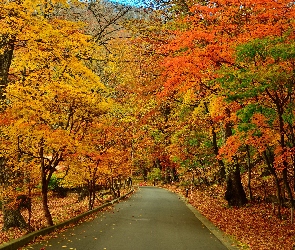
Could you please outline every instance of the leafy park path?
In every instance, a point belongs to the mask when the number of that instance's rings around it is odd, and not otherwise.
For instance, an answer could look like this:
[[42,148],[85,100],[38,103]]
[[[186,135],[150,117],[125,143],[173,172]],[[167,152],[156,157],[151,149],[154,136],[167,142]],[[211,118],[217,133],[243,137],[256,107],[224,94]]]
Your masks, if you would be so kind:
[[167,250],[174,249],[190,249],[195,250],[200,249],[204,250],[209,249],[221,250],[227,248],[202,224],[182,201],[173,193],[163,189],[152,187],[143,187],[129,200],[115,205],[114,210],[102,214],[92,221],[81,224],[64,232],[56,238],[53,238],[45,242],[33,245],[26,249],[93,249],[127,250],[134,249],[146,250],[155,249]]

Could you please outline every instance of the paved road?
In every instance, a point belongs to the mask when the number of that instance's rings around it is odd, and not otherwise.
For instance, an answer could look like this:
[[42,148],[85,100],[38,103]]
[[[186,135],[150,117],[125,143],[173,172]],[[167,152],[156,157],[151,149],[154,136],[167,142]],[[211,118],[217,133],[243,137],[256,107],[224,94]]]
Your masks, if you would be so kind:
[[60,249],[93,250],[193,250],[223,250],[227,249],[195,216],[191,211],[177,195],[163,189],[152,187],[141,187],[130,199],[115,205],[114,210],[102,213],[94,221],[83,223],[62,233],[58,238],[52,239],[47,243],[31,246],[35,249],[51,249],[55,250]]

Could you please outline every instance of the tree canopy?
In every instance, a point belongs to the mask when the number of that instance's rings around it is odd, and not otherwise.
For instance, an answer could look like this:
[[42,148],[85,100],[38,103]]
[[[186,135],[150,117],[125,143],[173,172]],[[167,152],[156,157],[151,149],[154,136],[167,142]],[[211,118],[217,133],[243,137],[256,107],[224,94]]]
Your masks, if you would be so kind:
[[[177,0],[146,2],[144,7],[128,6],[129,2],[118,4],[101,1],[86,2],[55,0],[17,0],[0,2],[0,93],[1,97],[0,130],[0,160],[1,200],[10,205],[17,196],[30,190],[41,190],[44,210],[48,225],[53,225],[53,220],[48,205],[49,185],[54,175],[63,175],[63,185],[69,187],[87,186],[89,193],[89,209],[93,208],[96,185],[109,185],[116,195],[114,185],[131,176],[147,179],[156,179],[164,183],[178,183],[183,187],[226,185],[224,196],[230,206],[241,207],[256,197],[251,182],[253,178],[263,186],[266,181],[272,185],[274,194],[269,193],[264,196],[276,195],[279,218],[281,209],[288,199],[294,209],[295,151],[294,75],[295,67],[295,10],[294,3],[289,1],[257,0],[229,0],[203,1]],[[246,174],[247,183],[241,181]]]

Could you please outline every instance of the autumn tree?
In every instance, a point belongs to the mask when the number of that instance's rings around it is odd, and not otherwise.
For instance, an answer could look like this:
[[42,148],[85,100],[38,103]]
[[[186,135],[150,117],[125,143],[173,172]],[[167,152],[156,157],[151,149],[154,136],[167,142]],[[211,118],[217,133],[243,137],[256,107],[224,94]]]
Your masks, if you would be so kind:
[[[293,7],[286,1],[278,3],[274,6],[272,1],[267,1],[240,3],[242,2],[234,1],[220,1],[213,3],[200,1],[194,4],[190,9],[190,16],[177,20],[178,28],[173,33],[171,41],[168,45],[163,47],[169,54],[165,62],[166,71],[164,75],[166,78],[163,94],[171,96],[178,92],[180,99],[182,94],[193,89],[197,98],[197,103],[208,103],[210,107],[213,100],[224,95],[223,91],[223,87],[219,82],[214,80],[221,75],[219,70],[225,67],[229,67],[238,72],[242,72],[247,71],[249,64],[243,61],[246,57],[238,62],[235,58],[235,48],[256,38],[262,38],[270,36],[282,36],[286,30],[293,30],[290,20],[293,13]],[[221,164],[227,163],[227,189],[226,196],[230,205],[242,205],[247,201],[240,180],[239,160],[238,155],[232,157],[232,163],[222,161]],[[224,102],[219,102],[220,116],[215,116],[223,125],[224,143],[233,136],[234,130],[233,130],[237,112],[243,104],[237,102],[233,102],[229,105]],[[257,55],[252,48],[246,51],[251,55],[256,54],[252,58],[256,63]],[[214,142],[213,144],[215,153],[219,151]],[[216,126],[213,130],[212,137],[216,136]],[[231,151],[231,146],[226,148]],[[266,67],[265,63],[260,67]],[[279,141],[285,141],[282,137]],[[244,80],[243,85],[247,85]],[[274,58],[273,61],[277,62]]]
[[[249,126],[243,126],[242,123],[238,123],[239,129],[247,133],[248,139],[248,143],[252,146],[265,158],[266,164],[270,172],[274,177],[277,188],[277,196],[281,203],[281,189],[279,179],[281,175],[290,200],[293,201],[293,193],[290,184],[290,180],[289,173],[293,172],[294,160],[293,162],[294,154],[293,150],[294,144],[293,131],[294,127],[293,110],[293,92],[294,94],[293,77],[294,68],[293,61],[293,37],[287,33],[283,33],[279,37],[273,37],[259,38],[245,44],[239,46],[237,50],[237,63],[243,63],[247,62],[248,68],[241,70],[228,71],[224,79],[227,79],[224,85],[228,92],[229,100],[243,102],[243,108],[239,111],[239,115],[243,120],[248,119]],[[286,31],[291,27],[287,26]]]
[[126,179],[130,176],[129,165],[129,158],[130,154],[128,144],[126,148],[124,145],[128,139],[125,134],[122,126],[118,126],[119,124],[111,114],[114,107],[110,105],[108,114],[97,117],[96,122],[92,123],[87,131],[77,145],[78,149],[71,157],[71,168],[67,176],[64,181],[65,185],[76,187],[81,187],[86,189],[88,196],[88,209],[90,210],[94,208],[95,201],[97,200],[97,191],[109,189],[114,197],[120,197],[120,187],[116,184]]
[[134,160],[135,165],[140,162],[146,161],[147,155],[146,153],[141,154],[136,150],[140,148],[137,140],[140,136],[141,127],[143,124],[139,122],[142,119],[146,112],[148,112],[155,106],[155,102],[150,102],[148,98],[151,96],[151,89],[148,85],[148,77],[153,77],[153,73],[145,68],[147,64],[145,60],[148,59],[151,67],[153,67],[152,60],[148,58],[144,45],[140,45],[130,38],[131,35],[136,38],[138,29],[143,29],[138,25],[144,21],[139,17],[142,16],[145,20],[144,14],[133,14],[129,12],[122,20],[121,24],[126,29],[121,29],[116,36],[111,39],[108,44],[111,53],[105,58],[103,67],[101,67],[100,75],[102,76],[103,82],[108,86],[113,88],[110,95],[117,104],[114,110],[114,116],[121,121],[120,122],[121,126],[125,128],[125,140],[121,142],[125,148],[129,148],[130,158]]
[[90,37],[81,33],[83,25],[59,18],[48,14],[55,11],[53,7],[46,9],[46,4],[36,6],[29,2],[24,1],[19,9],[28,20],[20,18],[19,22],[26,22],[21,33],[17,34],[18,47],[14,52],[14,56],[9,73],[14,79],[6,88],[6,99],[8,104],[4,115],[11,117],[11,124],[3,130],[4,136],[10,140],[11,146],[10,150],[16,154],[14,165],[19,165],[24,162],[33,163],[40,167],[39,178],[42,188],[43,209],[49,226],[53,224],[52,218],[48,206],[48,188],[49,182],[58,165],[76,151],[75,144],[85,132],[95,116],[98,116],[106,111],[107,102],[102,95],[103,86],[97,76],[85,66],[84,62],[80,59],[81,55],[88,57],[95,56],[99,50],[94,43],[89,42]]
[[[0,21],[1,25],[0,42],[0,75],[1,99],[5,98],[4,97],[5,88],[8,83],[8,75],[13,55],[16,39],[16,35],[21,31],[22,27],[22,22],[19,22],[19,18],[21,18],[22,12],[18,7],[16,2],[8,3],[2,2],[0,5],[0,14],[1,16]],[[10,22],[14,23],[14,29],[12,29]]]

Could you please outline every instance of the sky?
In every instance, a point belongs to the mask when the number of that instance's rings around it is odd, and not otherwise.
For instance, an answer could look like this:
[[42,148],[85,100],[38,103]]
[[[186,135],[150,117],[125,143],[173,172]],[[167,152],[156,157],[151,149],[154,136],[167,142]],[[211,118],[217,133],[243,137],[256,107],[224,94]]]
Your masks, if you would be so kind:
[[142,0],[108,0],[115,3],[116,3],[128,5],[138,7],[140,7],[144,5],[144,1]]

